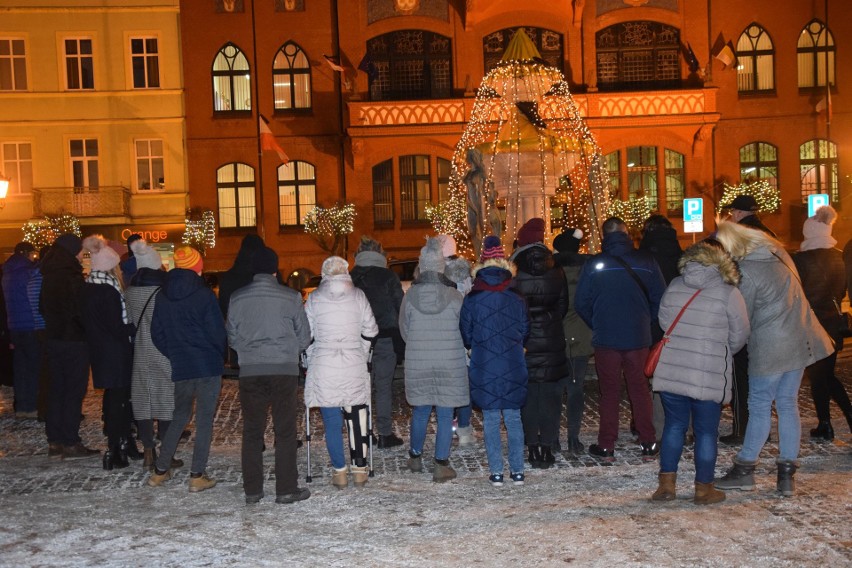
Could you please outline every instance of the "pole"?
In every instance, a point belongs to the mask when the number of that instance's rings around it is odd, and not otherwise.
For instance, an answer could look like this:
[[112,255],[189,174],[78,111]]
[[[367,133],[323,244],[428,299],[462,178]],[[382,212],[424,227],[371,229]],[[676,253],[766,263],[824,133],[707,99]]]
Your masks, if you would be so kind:
[[[345,71],[341,71],[339,81],[340,88],[338,101],[339,127],[338,143],[339,147],[339,178],[340,190],[339,194],[343,205],[346,205],[347,193],[346,189],[345,154],[345,129],[343,95],[344,91],[342,83],[345,79]],[[331,4],[334,20],[334,26],[332,29],[332,53],[338,54],[339,60],[342,66],[342,56],[340,50],[340,36],[339,5],[337,0],[333,0]],[[349,239],[348,235],[344,235],[343,258],[348,258]],[[353,78],[353,87],[357,77]]]
[[257,174],[255,178],[255,182],[257,190],[256,195],[257,206],[256,204],[257,218],[256,223],[260,237],[265,241],[264,197],[263,188],[263,160],[260,136],[260,106],[259,83],[260,76],[257,57],[257,45],[255,4],[256,0],[251,0],[251,13],[253,54],[254,82],[256,113],[255,127],[256,131],[255,136],[257,148],[258,163]]

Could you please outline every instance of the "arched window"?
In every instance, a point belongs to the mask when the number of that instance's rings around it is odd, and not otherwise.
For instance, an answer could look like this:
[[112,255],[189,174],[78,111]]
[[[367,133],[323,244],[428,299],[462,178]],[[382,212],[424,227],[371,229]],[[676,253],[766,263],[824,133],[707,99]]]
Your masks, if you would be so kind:
[[660,23],[649,21],[636,21],[616,24],[599,31],[596,35],[596,44],[598,88],[606,91],[623,90],[663,89],[677,87],[680,83],[680,41],[678,29]]
[[278,167],[279,218],[281,226],[291,226],[302,225],[305,215],[316,206],[316,175],[315,168],[312,164],[302,161],[292,161]]
[[686,193],[686,158],[684,154],[668,148],[655,146],[632,146],[620,150],[616,150],[603,156],[603,166],[608,174],[613,197],[624,200],[646,198],[652,211],[657,211],[670,216],[677,216],[681,214]]
[[493,32],[483,38],[483,48],[484,70],[486,74],[499,63],[509,43],[519,29],[523,29],[530,38],[538,50],[543,60],[555,68],[563,70],[564,61],[563,42],[563,35],[555,31],[532,27],[512,27]]
[[754,22],[744,30],[738,41],[736,51],[738,66],[737,73],[738,91],[742,93],[752,93],[768,91],[774,91],[774,47],[771,39],[766,31]]
[[292,42],[287,42],[278,51],[273,63],[273,84],[274,106],[276,110],[307,108],[311,108],[311,76],[310,63],[303,50],[296,44]]
[[368,40],[367,45],[367,54],[375,66],[374,78],[369,79],[370,100],[401,100],[446,98],[452,95],[452,47],[450,38],[431,32],[420,30],[402,30],[385,34]]
[[808,195],[822,193],[828,194],[832,203],[837,204],[839,199],[838,170],[839,161],[837,155],[836,144],[828,140],[822,139],[815,139],[806,142],[800,146],[800,172],[802,201],[806,203]]
[[797,47],[798,59],[798,87],[803,88],[826,86],[826,75],[830,85],[835,86],[835,57],[836,49],[832,34],[822,21],[814,19],[803,28],[800,34]]
[[630,199],[643,196],[649,199],[653,205],[658,203],[657,185],[658,181],[657,160],[657,148],[652,146],[636,146],[627,148],[627,185]]
[[247,164],[235,162],[223,165],[217,171],[217,186],[220,228],[233,228],[256,227],[255,179],[254,168]]
[[740,175],[741,181],[750,180],[764,180],[777,189],[778,185],[778,150],[776,146],[765,142],[752,142],[741,147],[739,151],[740,161]]
[[235,45],[229,42],[220,49],[213,63],[212,71],[213,93],[213,104],[214,112],[221,113],[230,113],[240,111],[251,111],[251,80],[249,63],[242,51]]

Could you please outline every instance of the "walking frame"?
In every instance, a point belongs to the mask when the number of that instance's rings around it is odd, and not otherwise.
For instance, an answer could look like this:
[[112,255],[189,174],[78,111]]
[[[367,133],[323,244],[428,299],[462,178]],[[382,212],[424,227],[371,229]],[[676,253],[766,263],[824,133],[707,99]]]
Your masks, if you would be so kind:
[[[371,479],[375,476],[373,464],[373,436],[372,413],[372,356],[376,338],[370,340],[370,348],[368,353],[367,362],[368,371],[370,378],[370,395],[366,406],[367,414],[367,427],[368,467],[369,471],[368,475]],[[310,420],[310,412],[311,408],[306,405],[305,414],[305,437],[307,456],[305,482],[312,483],[311,454],[311,444],[312,440]],[[352,427],[345,419],[347,432],[347,438],[351,449],[354,443],[352,432]],[[345,417],[346,411],[341,408]],[[324,435],[328,435],[327,431]]]

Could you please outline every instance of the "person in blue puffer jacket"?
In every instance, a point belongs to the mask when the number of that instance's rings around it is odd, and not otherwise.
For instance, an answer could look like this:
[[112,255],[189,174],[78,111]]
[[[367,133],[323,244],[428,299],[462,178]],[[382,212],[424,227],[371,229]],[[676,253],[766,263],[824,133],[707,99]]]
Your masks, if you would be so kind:
[[521,420],[521,409],[526,404],[528,375],[524,352],[524,344],[529,336],[530,326],[526,304],[522,296],[510,288],[516,269],[515,265],[506,259],[499,238],[495,236],[487,236],[484,241],[480,262],[472,269],[475,278],[472,290],[464,300],[460,317],[460,329],[465,346],[471,353],[469,376],[472,403],[482,409],[485,443],[490,473],[489,480],[493,486],[501,486],[504,480],[500,428],[501,413],[507,432],[508,454],[511,480],[516,485],[524,484],[524,432]]
[[2,286],[6,307],[8,327],[10,334],[10,342],[14,347],[13,356],[14,404],[16,417],[20,419],[33,419],[37,417],[37,395],[41,356],[41,347],[37,337],[35,320],[27,293],[27,285],[36,267],[34,262],[35,248],[31,243],[22,242],[15,245],[14,254],[3,264],[2,277]]

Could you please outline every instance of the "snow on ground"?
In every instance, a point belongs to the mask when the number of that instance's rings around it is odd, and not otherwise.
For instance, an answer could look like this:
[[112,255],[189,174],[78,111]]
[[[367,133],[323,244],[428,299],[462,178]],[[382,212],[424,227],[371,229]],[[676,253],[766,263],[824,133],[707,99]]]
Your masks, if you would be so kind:
[[[852,565],[852,440],[839,413],[835,415],[836,441],[817,445],[804,436],[796,497],[784,499],[775,493],[774,444],[767,444],[758,472],[756,492],[729,492],[727,502],[702,508],[693,505],[691,452],[684,452],[676,502],[661,504],[648,500],[656,485],[657,463],[643,463],[626,429],[626,415],[615,464],[606,465],[589,456],[560,455],[553,470],[528,470],[525,486],[491,487],[487,481],[487,463],[481,442],[471,450],[454,448],[452,462],[460,478],[445,484],[432,483],[429,471],[417,475],[405,471],[406,448],[375,451],[375,475],[364,489],[337,490],[329,485],[322,433],[314,432],[312,475],[311,498],[295,505],[275,505],[271,470],[266,485],[267,497],[257,505],[245,506],[239,464],[241,422],[236,383],[225,380],[208,471],[220,481],[216,488],[199,494],[187,493],[188,468],[177,470],[175,478],[161,488],[149,488],[138,462],[125,469],[105,472],[97,459],[65,463],[47,458],[42,425],[10,418],[11,389],[0,387],[0,567],[169,566],[495,566],[726,566],[783,567]],[[103,448],[99,419],[100,392],[90,392],[85,404],[84,441]],[[582,438],[584,444],[594,443],[597,425],[594,381],[586,384],[590,401]],[[406,438],[408,413],[398,380],[395,407],[396,432]],[[805,386],[801,396],[804,432],[816,424]],[[735,450],[721,445],[717,471],[725,471]],[[189,459],[192,440],[178,449],[179,457]],[[299,451],[301,476],[305,475],[305,448]],[[269,471],[272,467],[271,450],[264,459]],[[843,367],[846,385],[852,364]],[[272,448],[272,431],[267,432],[267,446]]]

